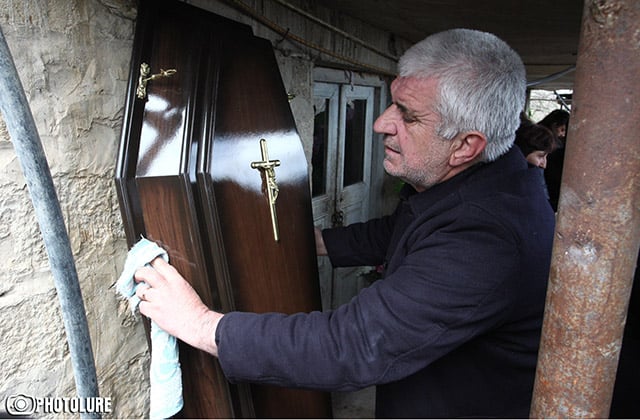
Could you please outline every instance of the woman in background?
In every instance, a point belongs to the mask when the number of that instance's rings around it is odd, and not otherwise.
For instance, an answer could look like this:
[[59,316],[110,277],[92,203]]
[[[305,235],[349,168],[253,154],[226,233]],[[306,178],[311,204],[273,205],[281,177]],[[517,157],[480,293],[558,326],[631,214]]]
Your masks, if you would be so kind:
[[556,109],[543,118],[538,124],[546,127],[552,131],[555,137],[555,144],[553,153],[549,154],[547,161],[547,166],[544,172],[545,180],[550,197],[550,202],[554,211],[557,211],[560,189],[567,133],[570,114],[566,110]]
[[540,168],[545,169],[547,165],[547,156],[554,150],[555,142],[555,136],[547,127],[537,124],[523,118],[521,124],[516,132],[515,143],[521,150],[530,164]]
[[521,114],[521,123],[516,132],[515,143],[520,149],[531,167],[539,168],[540,176],[540,181],[543,185],[546,192],[547,199],[551,202],[544,175],[544,171],[547,166],[547,155],[554,151],[555,143],[555,137],[551,130],[542,125],[533,123],[526,116]]

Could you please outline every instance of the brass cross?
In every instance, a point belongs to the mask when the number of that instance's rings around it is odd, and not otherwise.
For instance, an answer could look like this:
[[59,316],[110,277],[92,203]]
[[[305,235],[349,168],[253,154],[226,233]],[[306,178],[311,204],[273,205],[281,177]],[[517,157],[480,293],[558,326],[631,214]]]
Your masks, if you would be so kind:
[[260,143],[262,161],[252,162],[251,167],[255,169],[261,170],[265,172],[266,187],[270,209],[273,232],[275,241],[279,242],[279,235],[276,208],[276,202],[279,190],[276,180],[275,172],[274,168],[281,165],[279,160],[269,160],[267,148],[267,141],[261,138]]

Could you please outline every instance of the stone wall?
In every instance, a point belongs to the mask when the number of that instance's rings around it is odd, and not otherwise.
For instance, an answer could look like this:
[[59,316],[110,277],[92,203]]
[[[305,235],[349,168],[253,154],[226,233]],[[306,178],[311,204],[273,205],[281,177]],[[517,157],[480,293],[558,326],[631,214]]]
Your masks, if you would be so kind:
[[[43,144],[68,230],[83,294],[93,346],[101,395],[112,397],[113,417],[143,417],[149,406],[144,394],[149,360],[143,329],[116,297],[111,287],[123,265],[126,248],[113,182],[114,165],[121,125],[136,11],[132,1],[35,1],[15,2],[2,0],[0,4],[0,23],[15,62]],[[4,262],[0,275],[0,329],[3,350],[0,354],[0,400],[19,393],[37,397],[75,397],[75,385],[58,301],[46,254],[21,169],[3,122],[0,134],[0,259]]]
[[[45,150],[70,237],[88,319],[101,395],[112,399],[112,413],[106,417],[144,417],[148,415],[148,376],[149,354],[141,323],[130,314],[126,304],[117,298],[112,287],[122,268],[127,250],[113,179],[116,154],[120,136],[136,13],[136,0],[0,0],[0,24],[16,64]],[[75,384],[58,301],[46,254],[22,172],[4,123],[0,118],[0,291],[0,335],[3,341],[0,356],[0,411],[4,411],[4,401],[9,396],[21,393],[35,397],[75,397]],[[278,42],[278,35],[221,2],[201,2],[201,6],[252,25],[257,35],[273,39],[287,91],[296,95],[290,103],[308,155],[310,150],[313,126],[312,93],[312,71],[319,54],[288,41]],[[290,25],[315,38],[322,44],[344,50],[346,45],[336,42],[332,33],[310,28],[303,18],[278,10],[266,0],[249,3],[275,18],[279,15]],[[375,31],[340,17],[342,23],[373,40]],[[337,15],[317,10],[316,3],[307,2],[316,12],[330,20]],[[371,60],[368,54],[353,50],[355,59]],[[394,70],[392,63],[384,61],[374,64]],[[380,37],[380,44],[388,44],[385,37]]]

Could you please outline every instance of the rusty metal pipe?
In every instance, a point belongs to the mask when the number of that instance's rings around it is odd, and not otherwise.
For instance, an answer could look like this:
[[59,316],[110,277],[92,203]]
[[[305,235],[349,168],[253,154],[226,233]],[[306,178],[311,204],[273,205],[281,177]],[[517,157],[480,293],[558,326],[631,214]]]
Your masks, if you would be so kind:
[[619,355],[634,271],[640,243],[640,142],[638,138],[640,131],[640,3],[636,0],[586,0],[584,9],[575,80],[574,103],[569,129],[545,315],[531,413],[531,418],[606,418],[609,414]]

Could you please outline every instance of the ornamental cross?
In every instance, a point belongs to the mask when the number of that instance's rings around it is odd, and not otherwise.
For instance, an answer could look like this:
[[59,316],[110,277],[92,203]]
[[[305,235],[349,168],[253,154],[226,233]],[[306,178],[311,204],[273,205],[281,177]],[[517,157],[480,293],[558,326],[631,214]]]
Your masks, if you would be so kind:
[[252,169],[257,169],[263,171],[265,175],[266,187],[270,209],[273,232],[275,241],[279,242],[279,235],[276,208],[276,202],[279,190],[276,180],[275,172],[274,168],[281,165],[279,160],[269,160],[267,148],[267,141],[261,138],[260,143],[262,161],[252,162],[251,165]]

